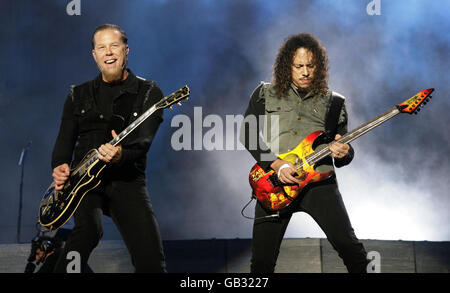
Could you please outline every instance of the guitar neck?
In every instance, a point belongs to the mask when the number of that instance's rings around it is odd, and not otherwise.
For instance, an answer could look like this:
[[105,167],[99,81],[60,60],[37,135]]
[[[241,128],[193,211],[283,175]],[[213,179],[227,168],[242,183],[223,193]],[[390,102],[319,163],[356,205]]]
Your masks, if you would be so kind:
[[[190,91],[189,87],[186,85],[175,92],[163,98],[158,102],[152,106],[148,109],[139,117],[125,129],[109,142],[110,145],[116,146],[127,136],[146,120],[149,117],[156,111],[159,109],[163,109],[171,106],[175,103],[181,105],[181,100],[186,99],[187,101]],[[97,152],[95,149],[86,154],[86,155],[78,166],[73,170],[72,174],[81,175],[85,173],[89,168],[93,164],[98,160]]]
[[152,106],[137,119],[113,139],[109,142],[111,145],[115,146],[117,145],[136,128],[141,124],[157,110],[156,106]]
[[[337,141],[341,143],[347,144],[368,132],[378,126],[382,124],[395,116],[400,113],[399,109],[395,105],[394,107],[385,112],[366,123],[349,132],[344,135]],[[306,157],[307,162],[311,165],[316,163],[327,156],[331,154],[331,152],[327,147],[311,154]]]
[[[113,139],[109,143],[114,146],[118,145],[122,140],[141,124],[157,110],[156,106],[153,105],[137,119],[119,134]],[[87,155],[77,167],[73,170],[73,174],[78,176],[85,173],[89,168],[92,164],[96,162],[98,158],[96,152],[92,152]]]

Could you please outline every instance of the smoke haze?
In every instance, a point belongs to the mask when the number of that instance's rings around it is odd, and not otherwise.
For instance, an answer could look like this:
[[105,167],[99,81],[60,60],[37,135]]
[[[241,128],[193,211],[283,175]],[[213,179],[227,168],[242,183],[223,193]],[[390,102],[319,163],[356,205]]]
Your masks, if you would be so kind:
[[[279,46],[291,34],[309,32],[318,37],[326,48],[330,59],[330,88],[346,96],[350,130],[369,120],[426,88],[435,88],[433,98],[417,116],[401,114],[352,143],[356,153],[352,164],[337,170],[339,186],[357,236],[362,239],[449,241],[449,195],[450,151],[448,77],[450,40],[449,1],[382,1],[381,15],[369,16],[366,12],[368,1],[256,1],[181,1],[87,1],[81,0],[81,16],[67,16],[66,1],[23,1],[3,0],[0,5],[0,120],[1,134],[0,242],[15,242],[19,198],[20,168],[17,164],[23,147],[32,140],[25,166],[22,241],[33,238],[39,200],[51,181],[50,157],[57,134],[64,101],[72,84],[79,84],[96,77],[97,70],[91,55],[90,39],[95,26],[105,23],[116,23],[127,32],[130,47],[129,66],[135,74],[158,82],[164,93],[168,94],[187,84],[191,89],[190,101],[171,111],[165,110],[165,118],[150,149],[147,173],[150,196],[164,239],[251,238],[252,222],[241,217],[241,209],[251,199],[247,173],[255,162],[247,151],[174,151],[171,146],[171,134],[178,129],[169,125],[174,115],[185,114],[193,120],[194,107],[202,107],[203,118],[211,113],[221,116],[225,125],[225,115],[242,115],[247,107],[250,95],[261,81],[270,81],[273,63]],[[324,237],[323,232],[308,215],[298,213],[293,217],[286,233],[286,237]],[[110,220],[105,218],[105,239],[116,239],[121,237]],[[252,216],[253,202],[244,213]],[[203,135],[211,128],[202,128]]]

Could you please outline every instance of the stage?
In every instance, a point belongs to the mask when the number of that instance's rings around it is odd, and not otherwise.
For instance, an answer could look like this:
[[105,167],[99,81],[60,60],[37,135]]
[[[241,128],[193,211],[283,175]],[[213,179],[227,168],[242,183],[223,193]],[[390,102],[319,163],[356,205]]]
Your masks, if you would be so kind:
[[[251,239],[211,239],[209,240],[170,240],[163,243],[166,256],[168,273],[248,273],[251,254]],[[408,241],[361,240],[368,253],[373,252],[379,253],[380,273],[448,273],[450,269],[450,242]],[[314,238],[307,238],[297,239],[292,238],[283,240],[275,273],[347,273],[341,260],[326,239]],[[133,269],[128,252],[122,240],[107,240],[100,243],[91,256],[89,264],[95,273],[132,273]],[[31,245],[27,244],[0,244],[0,273],[22,273],[25,268]]]

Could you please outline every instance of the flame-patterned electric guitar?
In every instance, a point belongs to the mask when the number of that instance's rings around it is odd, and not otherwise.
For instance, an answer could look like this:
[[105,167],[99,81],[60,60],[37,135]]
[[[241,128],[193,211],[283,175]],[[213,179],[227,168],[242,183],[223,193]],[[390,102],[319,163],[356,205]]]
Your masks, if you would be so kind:
[[[285,185],[280,182],[277,175],[274,170],[266,171],[257,164],[254,165],[249,174],[249,181],[254,194],[259,202],[267,209],[273,211],[281,211],[296,199],[304,188],[309,184],[321,181],[334,176],[334,171],[322,173],[317,172],[314,168],[316,163],[330,155],[331,153],[327,147],[315,150],[315,147],[323,143],[323,131],[319,130],[310,134],[294,149],[290,152],[278,155],[278,158],[293,163],[297,170],[297,175],[293,175],[299,180],[299,184],[291,185]],[[338,142],[346,144],[352,141],[392,118],[400,113],[417,114],[422,106],[428,102],[434,89],[433,88],[423,90],[402,103],[395,106],[389,110],[366,123],[347,133],[340,138]]]
[[[98,159],[98,150],[94,149],[87,153],[81,162],[74,168],[70,172],[69,177],[62,190],[56,192],[54,181],[50,186],[45,193],[41,201],[39,209],[39,221],[42,226],[46,227],[50,230],[56,230],[65,224],[72,216],[81,202],[84,196],[91,190],[97,187],[101,182],[101,173],[108,164]],[[182,100],[187,100],[190,93],[188,86],[185,86],[175,92],[163,98],[151,107],[112,140],[109,143],[114,146],[118,145],[124,138],[134,130],[157,110],[169,107],[176,103],[180,105]]]

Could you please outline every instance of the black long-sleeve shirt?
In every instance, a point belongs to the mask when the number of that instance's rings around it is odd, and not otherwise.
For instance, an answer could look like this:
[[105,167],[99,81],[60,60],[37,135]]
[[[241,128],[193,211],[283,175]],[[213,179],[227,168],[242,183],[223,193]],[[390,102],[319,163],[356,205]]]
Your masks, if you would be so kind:
[[[124,82],[112,85],[102,81],[101,74],[95,79],[74,88],[65,101],[59,133],[52,154],[52,168],[65,163],[74,166],[78,164],[89,150],[98,148],[102,144],[108,142],[112,139],[111,130],[115,130],[117,134],[164,96],[159,87],[135,76],[132,72],[128,71],[128,77]],[[114,177],[124,176],[131,179],[136,177],[145,175],[147,153],[159,126],[163,119],[163,109],[156,111],[128,136],[122,142],[122,155],[119,162],[111,164],[107,173]]]

